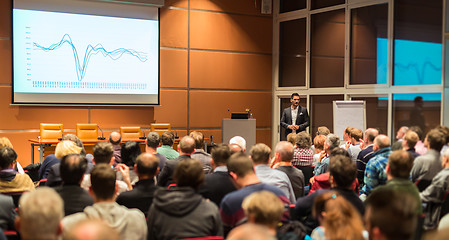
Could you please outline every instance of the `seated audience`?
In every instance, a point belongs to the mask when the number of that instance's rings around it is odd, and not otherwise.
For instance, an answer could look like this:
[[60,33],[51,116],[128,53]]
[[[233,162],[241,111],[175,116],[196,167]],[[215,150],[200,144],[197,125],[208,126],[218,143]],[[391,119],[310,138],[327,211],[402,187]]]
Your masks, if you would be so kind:
[[143,153],[137,157],[135,167],[134,165],[134,170],[137,174],[139,180],[136,184],[133,190],[121,193],[117,198],[116,201],[119,204],[127,207],[128,208],[136,208],[142,211],[146,215],[153,201],[154,193],[157,189],[154,178],[159,172],[159,159],[155,155],[148,153]]
[[314,229],[311,235],[312,239],[322,240],[329,239],[344,239],[359,240],[368,239],[368,234],[364,229],[361,216],[354,206],[336,192],[331,191],[318,196],[314,203],[312,214],[317,218],[320,223],[320,226]]
[[391,148],[392,150],[393,151],[398,150],[402,150],[403,143],[403,139],[405,135],[409,130],[410,129],[406,126],[401,126],[403,127],[400,127],[396,134],[396,139],[397,141],[393,143]]
[[252,193],[265,190],[273,193],[280,198],[284,205],[289,205],[290,203],[284,192],[278,188],[274,186],[262,183],[258,178],[254,171],[253,163],[249,157],[242,153],[236,153],[232,155],[227,164],[228,170],[235,182],[239,190],[227,194],[223,199],[220,205],[221,218],[223,222],[225,233],[227,233],[233,228],[241,224],[246,222],[246,219],[242,205],[243,200]]
[[424,180],[431,181],[442,169],[440,157],[440,153],[441,149],[445,143],[446,138],[445,138],[444,134],[437,130],[433,128],[427,135],[425,141],[425,145],[428,149],[427,153],[420,156],[415,159],[413,167],[411,171],[411,177],[413,182],[420,180]]
[[386,166],[388,162],[388,158],[391,153],[390,143],[390,139],[385,135],[380,134],[376,137],[374,141],[373,150],[373,155],[368,162],[366,166],[364,177],[364,185],[361,192],[362,196],[360,197],[363,199],[370,194],[373,189],[378,186],[386,184],[387,178],[385,171]]
[[419,156],[420,156],[415,150],[415,146],[419,139],[418,135],[414,132],[412,131],[408,131],[404,136],[402,143],[402,148],[403,150],[408,152],[412,155],[413,159],[414,159]]
[[[12,144],[8,138],[4,137],[0,137],[0,148],[6,147],[10,147],[10,148],[14,149],[13,145]],[[24,170],[20,164],[19,161],[16,161],[16,165],[15,169],[18,173],[23,174],[25,173]]]
[[330,130],[325,126],[322,126],[318,127],[317,131],[317,135],[321,135],[328,136],[326,135],[330,134]]
[[270,160],[271,150],[268,146],[262,143],[260,143],[253,146],[250,151],[251,158],[253,162],[256,175],[259,180],[264,183],[277,187],[283,191],[288,198],[291,203],[295,203],[296,199],[291,183],[288,177],[284,172],[273,169],[268,166],[269,160]]
[[16,165],[17,154],[14,149],[8,147],[4,147],[0,149],[0,192],[5,193],[20,192],[34,190],[34,184],[31,179],[27,174],[20,174],[14,169],[15,163]]
[[366,205],[366,212],[364,217],[366,228],[369,233],[370,239],[377,240],[385,239],[386,240],[411,240],[416,230],[417,223],[416,200],[408,194],[404,194],[392,189],[383,189],[380,191],[375,191],[371,194],[370,194],[365,203]]
[[90,175],[92,185],[89,192],[94,200],[94,204],[85,208],[83,212],[70,215],[65,217],[62,222],[64,232],[70,231],[77,222],[89,219],[101,219],[107,223],[111,227],[118,231],[120,234],[121,239],[145,239],[147,236],[147,228],[144,214],[136,209],[127,209],[126,207],[118,205],[114,200],[117,192],[116,183],[116,174],[109,164],[96,164]]
[[9,230],[13,230],[14,228],[14,221],[16,217],[15,205],[11,196],[0,194],[0,229],[5,230],[3,231]]
[[[240,151],[242,152],[246,152],[246,141],[243,137],[239,136],[235,136],[229,140],[229,144],[232,145],[236,144],[237,145],[240,147]],[[232,147],[231,150],[232,152]],[[233,152],[235,153],[234,150]]]
[[301,132],[296,134],[296,146],[294,150],[294,156],[292,161],[292,165],[295,167],[304,167],[313,166],[314,160],[313,162],[313,157],[314,153],[311,147],[312,144],[311,139],[309,134],[305,132]]
[[248,223],[235,228],[231,231],[226,239],[229,240],[255,240],[253,239],[262,240],[276,240],[277,238],[271,234],[269,230],[265,227],[256,224]]
[[341,143],[340,147],[346,149],[351,145],[351,141],[350,136],[351,131],[355,128],[349,126],[344,129],[343,140]]
[[231,176],[229,175],[227,167],[227,163],[231,155],[231,152],[229,146],[224,144],[216,145],[212,150],[212,162],[213,172],[205,176],[204,184],[200,186],[199,192],[204,198],[209,199],[213,202],[219,207],[221,202],[225,195],[236,190],[236,187],[232,180]]
[[162,134],[161,137],[162,146],[158,147],[156,152],[166,157],[167,160],[179,158],[179,153],[173,149],[174,139],[175,139],[174,135],[171,131],[167,131]]
[[161,188],[157,190],[148,214],[148,239],[156,239],[165,240],[214,236],[223,236],[223,228],[218,209],[216,205],[209,201],[203,198],[196,192],[198,188],[204,181],[204,173],[201,162],[199,160],[187,158],[181,161],[177,165],[174,174],[174,180],[177,186],[173,188]]
[[320,134],[315,137],[313,141],[314,151],[313,159],[314,163],[313,165],[316,165],[320,156],[320,154],[324,149],[324,144],[326,140],[326,136],[328,135],[322,135]]
[[[122,144],[121,153],[121,158],[122,164],[116,165],[116,167],[120,169],[120,166],[126,165],[129,169],[129,175],[131,183],[131,185],[134,185],[138,180],[137,174],[136,174],[134,170],[134,166],[136,162],[136,158],[141,154],[141,150],[139,145],[137,142],[133,141],[128,141]],[[124,180],[122,175],[118,173],[117,178],[119,180]]]
[[159,168],[162,169],[163,169],[167,160],[167,159],[164,155],[157,153],[157,148],[160,146],[161,142],[161,136],[156,132],[151,132],[149,133],[148,134],[146,140],[145,152],[152,154],[158,158],[159,160]]
[[167,187],[171,184],[174,183],[173,180],[173,174],[178,164],[180,163],[181,161],[192,158],[189,156],[193,153],[195,144],[194,139],[189,136],[184,136],[181,140],[179,144],[179,148],[180,152],[178,158],[168,160],[158,176],[158,185],[163,187]]
[[64,233],[63,239],[66,240],[120,240],[120,235],[116,230],[109,226],[103,221],[98,219],[88,219],[86,220],[80,221],[74,225],[70,231]]
[[365,132],[364,141],[364,149],[361,150],[357,157],[356,165],[357,167],[357,177],[358,181],[361,186],[364,185],[364,175],[366,167],[366,165],[369,160],[373,156],[374,150],[373,152],[374,139],[378,136],[379,132],[377,129],[372,128],[368,128]]
[[20,234],[21,239],[26,240],[30,239],[37,240],[37,239],[54,240],[59,239],[62,232],[61,221],[64,215],[63,201],[53,189],[46,187],[41,187],[35,191],[24,194],[20,199],[19,203],[20,207],[18,216],[15,224],[17,230]]
[[415,146],[415,150],[418,154],[423,155],[427,152],[427,148],[422,140],[424,139],[424,135],[423,131],[420,127],[416,126],[413,126],[408,130],[413,131],[418,134],[419,139],[416,145]]
[[109,136],[109,142],[113,145],[114,153],[114,166],[115,166],[120,163],[122,163],[121,158],[121,146],[122,148],[121,139],[121,134],[118,132],[113,131]]
[[356,162],[358,155],[361,151],[362,150],[362,146],[364,146],[360,143],[363,142],[363,134],[362,130],[355,128],[351,130],[350,136],[350,140],[351,144],[347,149],[348,152],[351,158],[354,162]]
[[212,171],[211,162],[211,155],[208,153],[204,151],[204,136],[201,132],[197,131],[193,131],[188,135],[193,138],[195,142],[195,149],[193,153],[191,154],[191,158],[197,159],[200,160],[203,165],[203,168],[206,174],[210,173]]
[[296,144],[296,133],[291,133],[287,135],[287,141],[290,142],[294,147]]
[[443,155],[445,151],[445,150],[449,148],[449,127],[442,125],[440,125],[435,128],[436,129],[443,133],[445,137],[446,141],[445,139],[445,144],[442,148],[440,152],[441,155]]
[[328,134],[326,140],[324,144],[324,149],[320,154],[320,158],[319,158],[314,170],[314,175],[316,176],[324,173],[327,172],[328,167],[329,163],[329,155],[332,151],[334,149],[339,147],[340,143],[339,137],[333,134]]
[[77,154],[70,154],[62,157],[60,165],[60,173],[62,181],[62,186],[56,187],[55,189],[58,193],[62,199],[64,203],[64,208],[65,216],[73,214],[78,212],[82,212],[84,208],[93,204],[93,200],[86,190],[80,187],[80,185],[87,167],[87,160],[83,157]]

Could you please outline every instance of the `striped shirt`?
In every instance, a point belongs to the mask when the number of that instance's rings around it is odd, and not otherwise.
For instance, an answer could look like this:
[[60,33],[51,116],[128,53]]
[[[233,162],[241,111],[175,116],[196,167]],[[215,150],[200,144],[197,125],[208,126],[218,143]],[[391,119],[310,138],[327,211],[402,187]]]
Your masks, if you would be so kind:
[[314,152],[309,148],[295,148],[294,151],[294,156],[292,161],[292,165],[296,167],[301,166],[301,167],[306,166],[312,166],[314,161],[313,158]]

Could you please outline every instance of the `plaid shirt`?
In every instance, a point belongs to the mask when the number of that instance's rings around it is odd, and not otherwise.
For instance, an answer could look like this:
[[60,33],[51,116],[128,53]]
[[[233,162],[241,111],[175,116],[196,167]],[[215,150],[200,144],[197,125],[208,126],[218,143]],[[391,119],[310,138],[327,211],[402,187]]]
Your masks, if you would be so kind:
[[388,147],[375,152],[373,157],[369,160],[366,166],[364,180],[365,184],[362,189],[363,194],[369,195],[374,188],[380,185],[386,184],[387,176],[385,170],[386,166],[388,162],[388,158],[391,153],[391,149]]
[[314,152],[309,148],[310,149],[302,148],[295,148],[294,150],[294,154],[293,158],[292,163],[293,166],[297,167],[302,166],[300,167],[307,166],[312,166],[314,161],[313,158]]

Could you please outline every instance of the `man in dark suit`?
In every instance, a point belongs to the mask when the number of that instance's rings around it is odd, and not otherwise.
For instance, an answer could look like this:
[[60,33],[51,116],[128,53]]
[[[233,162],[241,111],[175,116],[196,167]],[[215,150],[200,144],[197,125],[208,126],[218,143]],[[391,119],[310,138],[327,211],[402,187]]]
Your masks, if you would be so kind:
[[136,162],[134,169],[138,176],[139,180],[133,190],[121,193],[117,198],[116,201],[119,204],[127,207],[128,208],[136,208],[142,211],[146,216],[148,212],[150,205],[152,204],[154,193],[157,189],[157,186],[155,185],[154,176],[158,175],[159,169],[159,159],[154,155],[150,153],[142,153],[137,157]]
[[300,97],[298,93],[293,93],[290,100],[292,104],[291,107],[284,109],[280,123],[283,128],[285,128],[285,140],[287,135],[293,132],[298,133],[305,130],[310,124],[310,121],[307,109],[299,105],[300,101]]
[[214,169],[212,173],[206,175],[205,178],[204,184],[200,187],[199,192],[203,197],[209,199],[213,202],[219,207],[221,202],[225,195],[236,190],[237,189],[232,180],[232,177],[229,175],[228,170],[226,165],[231,155],[231,151],[228,145],[222,144],[217,146],[212,149],[212,166]]
[[378,136],[379,132],[377,129],[372,128],[368,128],[365,132],[364,143],[364,147],[359,153],[357,157],[356,163],[357,169],[357,178],[359,182],[360,186],[364,185],[364,174],[367,162],[374,156],[373,146],[374,144],[374,139]]

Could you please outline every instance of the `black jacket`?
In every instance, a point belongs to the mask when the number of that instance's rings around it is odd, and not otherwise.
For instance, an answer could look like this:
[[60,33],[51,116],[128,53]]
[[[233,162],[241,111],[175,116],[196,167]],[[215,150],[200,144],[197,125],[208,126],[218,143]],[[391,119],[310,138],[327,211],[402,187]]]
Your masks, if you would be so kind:
[[[296,125],[299,125],[299,130],[296,131],[298,132],[305,131],[305,130],[310,124],[310,120],[307,109],[303,107],[299,106],[298,107],[298,112],[296,120]],[[289,125],[292,125],[292,121],[291,106],[289,107],[284,109],[280,123],[280,124],[284,129],[285,127],[285,140],[287,136],[287,135],[291,133],[292,131],[291,129],[287,129]]]
[[121,193],[117,198],[116,201],[119,204],[127,207],[128,208],[136,208],[142,211],[146,216],[151,205],[153,201],[154,193],[158,188],[155,184],[154,179],[144,179],[146,180],[141,180],[137,182],[135,187],[133,190]]
[[93,205],[93,200],[86,190],[77,185],[64,185],[55,188],[56,192],[60,195],[64,202],[65,217],[66,216],[83,211],[85,207]]
[[205,178],[204,184],[200,187],[199,192],[204,198],[209,199],[213,202],[219,207],[221,202],[225,195],[236,190],[237,189],[233,182],[231,177],[228,172],[221,172],[217,171],[206,175]]
[[158,186],[166,187],[171,184],[174,183],[173,179],[173,175],[176,168],[179,162],[182,160],[190,158],[190,156],[188,155],[182,155],[175,159],[171,159],[166,162],[165,165],[159,174],[158,179]]

